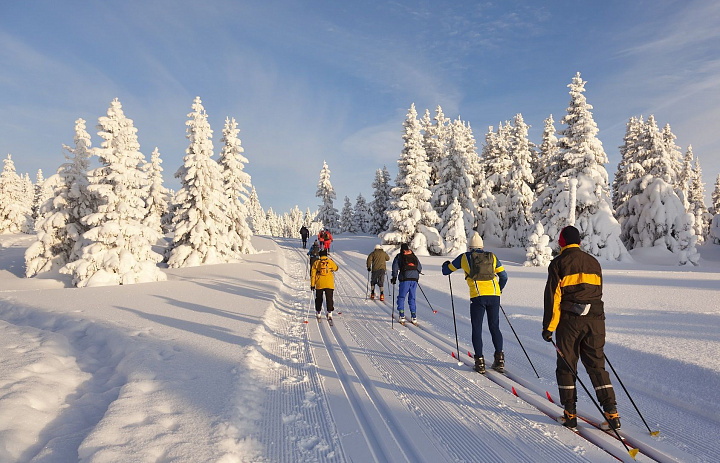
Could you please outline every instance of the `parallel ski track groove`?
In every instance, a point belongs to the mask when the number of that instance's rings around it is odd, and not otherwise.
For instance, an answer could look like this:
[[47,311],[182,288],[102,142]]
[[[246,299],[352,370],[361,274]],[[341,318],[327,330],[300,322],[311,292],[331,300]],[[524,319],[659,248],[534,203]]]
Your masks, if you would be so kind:
[[[415,409],[424,411],[418,415],[422,418],[428,415],[437,416],[448,416],[448,425],[441,430],[435,429],[437,425],[424,419],[426,425],[442,436],[442,441],[451,453],[458,455],[453,449],[463,449],[462,455],[471,455],[478,451],[478,442],[473,432],[469,428],[456,424],[464,422],[475,422],[478,418],[476,407],[483,404],[478,403],[477,384],[457,373],[453,375],[452,381],[427,367],[424,372],[433,374],[439,381],[432,384],[421,375],[411,373],[411,382],[423,383],[436,390],[439,384],[444,388],[436,394],[447,397],[458,397],[458,389],[469,391],[455,401],[465,401],[454,413],[449,413],[447,409],[440,406],[436,400],[427,400],[421,397],[413,396],[411,402]],[[371,356],[378,369],[389,379],[408,376],[407,367],[398,362],[398,354],[388,350],[384,356]],[[507,444],[500,446],[512,455],[494,453],[494,449],[487,446],[483,449],[485,457],[491,457],[495,461],[514,459],[532,460],[533,455],[529,455],[519,450],[511,441],[518,436],[504,437],[505,429],[498,429],[497,436]],[[346,294],[340,293],[338,300],[341,304],[346,299],[358,299],[347,293],[349,288],[356,288],[366,284],[352,272],[343,272],[337,276],[339,285],[335,288],[343,288]],[[517,431],[531,426],[527,419],[516,414],[512,414],[510,420]],[[365,323],[359,324],[369,332],[371,326],[376,326],[366,314],[362,312],[353,315],[357,319],[362,318]],[[377,340],[387,336],[387,329],[370,334],[371,343],[375,342],[374,348],[378,349]],[[491,395],[483,397],[486,405],[498,407],[498,399]],[[423,358],[413,358],[414,362],[422,361],[437,362],[437,358],[427,355]],[[547,453],[549,459],[558,458],[556,453]],[[496,426],[495,420],[491,420],[485,425]],[[335,258],[338,262],[345,264],[344,259]],[[382,311],[390,311],[381,303]],[[414,351],[420,353],[424,352],[421,347]],[[578,454],[572,453],[573,458],[577,458]],[[469,396],[471,390],[476,393]],[[360,294],[357,289],[353,293]],[[567,457],[566,453],[560,457]],[[363,343],[358,339],[359,345]],[[353,333],[357,336],[356,329]],[[354,284],[349,280],[354,280]]]

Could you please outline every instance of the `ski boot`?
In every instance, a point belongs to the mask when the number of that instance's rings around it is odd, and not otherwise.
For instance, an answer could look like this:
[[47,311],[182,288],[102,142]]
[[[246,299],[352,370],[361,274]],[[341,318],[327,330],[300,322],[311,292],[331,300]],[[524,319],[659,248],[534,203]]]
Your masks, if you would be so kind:
[[412,313],[411,316],[411,322],[412,324],[417,326],[418,325],[418,321],[415,313]]
[[380,301],[384,301],[384,295],[381,291],[379,299]]
[[576,429],[577,425],[577,417],[575,405],[573,404],[572,406],[568,406],[564,411],[563,415],[558,418],[558,421],[564,426],[571,429]]
[[474,358],[475,362],[474,369],[477,372],[481,374],[485,374],[486,372],[484,357],[475,355]]
[[370,295],[370,299],[373,300],[375,299],[375,295],[374,292],[371,292]]
[[622,427],[620,422],[619,415],[616,409],[612,409],[604,412],[605,419],[607,420],[600,424],[601,429],[606,430],[604,431],[618,430]]
[[321,320],[321,311],[316,311],[316,318],[319,320]]
[[504,354],[501,350],[501,352],[495,352],[494,357],[494,362],[491,367],[493,369],[501,373],[504,373]]
[[400,311],[399,314],[399,321],[402,325],[403,324],[406,322],[405,314],[404,316],[404,311]]

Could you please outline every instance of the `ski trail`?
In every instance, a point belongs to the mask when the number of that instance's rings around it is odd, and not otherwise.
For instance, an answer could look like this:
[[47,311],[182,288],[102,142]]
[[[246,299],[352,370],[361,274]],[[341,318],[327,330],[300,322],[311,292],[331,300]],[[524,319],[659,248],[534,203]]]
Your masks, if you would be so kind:
[[[335,327],[310,325],[311,338],[315,329],[324,336],[320,349],[333,352],[335,369],[342,367],[347,382],[355,375],[357,384],[345,382],[345,386],[354,388],[354,396],[344,399],[369,416],[379,414],[392,430],[392,440],[404,449],[402,457],[393,452],[391,461],[472,461],[480,459],[488,461],[614,461],[611,456],[576,436],[563,436],[561,440],[552,438],[566,431],[536,409],[471,371],[447,361],[447,354],[411,333],[419,328],[396,325],[396,330],[390,330],[389,305],[365,299],[366,284],[363,263],[349,253],[337,250],[331,256],[341,268],[336,274],[336,310],[343,313],[335,317]],[[366,442],[377,456],[392,446],[392,442],[381,443],[371,436]],[[346,418],[345,414],[332,408],[334,418]]]

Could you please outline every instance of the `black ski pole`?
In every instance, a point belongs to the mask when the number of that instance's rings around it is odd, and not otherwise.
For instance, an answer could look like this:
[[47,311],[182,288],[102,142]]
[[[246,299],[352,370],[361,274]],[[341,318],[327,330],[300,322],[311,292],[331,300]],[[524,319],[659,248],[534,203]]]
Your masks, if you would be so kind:
[[529,357],[529,356],[520,340],[511,323],[507,315],[502,306],[501,304],[500,307],[511,329],[514,334],[524,353],[535,373],[539,380],[539,378],[540,378],[538,373]]
[[660,431],[652,431],[648,425],[642,414],[632,398],[629,392],[619,377],[616,371],[609,360],[605,354],[605,359],[608,364],[615,375],[618,381],[627,395],[635,409],[638,413],[646,427],[650,433],[650,434],[654,436],[658,435]]
[[395,330],[394,329],[394,322],[395,296],[395,285],[393,282],[392,287],[392,302],[391,300],[392,310],[391,329]]
[[368,270],[368,275],[366,289],[366,301],[368,298],[369,290],[370,276],[371,272],[372,271]]
[[452,285],[450,275],[448,275],[451,300],[452,312],[453,316],[453,320],[455,332],[456,343],[457,355],[458,364],[461,365],[462,361],[460,360],[459,351],[459,346],[456,321],[454,305],[454,301],[452,289]]
[[435,315],[437,312],[437,310],[435,310],[427,297],[424,292],[418,281],[418,286],[427,302],[430,308],[433,312]]
[[[554,340],[551,339],[551,341],[560,358],[561,358],[568,369],[572,374],[576,382],[579,382],[601,415],[601,416],[605,416],[600,406],[582,381],[578,376],[576,372],[570,365],[564,355],[558,347]],[[624,440],[619,434],[617,430],[609,420],[608,422],[609,426],[623,445],[633,459],[634,459],[639,450],[637,448],[630,450]]]

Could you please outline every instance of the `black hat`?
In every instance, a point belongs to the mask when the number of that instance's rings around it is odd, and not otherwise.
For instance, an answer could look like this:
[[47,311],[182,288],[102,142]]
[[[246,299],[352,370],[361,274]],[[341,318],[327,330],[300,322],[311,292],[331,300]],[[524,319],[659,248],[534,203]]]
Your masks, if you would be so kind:
[[561,231],[559,240],[559,244],[563,247],[572,244],[580,244],[581,240],[580,233],[578,229],[573,226],[565,226]]
[[324,249],[319,252],[320,257],[321,256],[327,256],[327,250]]
[[403,251],[409,250],[409,247],[407,243],[402,243],[400,247],[400,250]]

